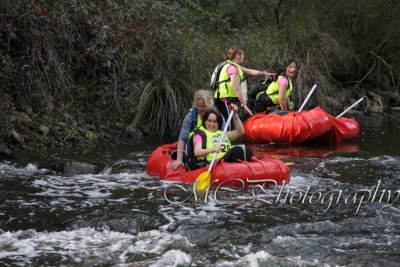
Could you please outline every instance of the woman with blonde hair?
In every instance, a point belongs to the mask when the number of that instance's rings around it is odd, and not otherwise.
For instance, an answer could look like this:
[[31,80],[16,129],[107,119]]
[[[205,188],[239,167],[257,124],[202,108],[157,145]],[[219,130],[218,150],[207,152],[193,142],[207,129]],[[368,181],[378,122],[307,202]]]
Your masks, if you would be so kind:
[[209,110],[213,107],[214,103],[212,93],[210,90],[201,89],[196,91],[194,95],[191,111],[186,115],[183,121],[181,129],[178,140],[176,160],[170,165],[170,169],[175,169],[179,167],[184,165],[183,161],[184,157],[184,153],[188,154],[188,150],[186,146],[189,137],[192,137],[194,130],[202,126],[203,125],[202,116]]

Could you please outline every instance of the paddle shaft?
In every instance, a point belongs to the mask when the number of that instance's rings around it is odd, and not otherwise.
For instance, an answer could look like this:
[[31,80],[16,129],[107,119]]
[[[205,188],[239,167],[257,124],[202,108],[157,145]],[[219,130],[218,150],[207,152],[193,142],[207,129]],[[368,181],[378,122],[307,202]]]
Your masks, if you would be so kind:
[[[232,119],[234,112],[233,110],[232,110],[229,115],[228,119],[225,124],[225,126],[223,130],[221,138],[219,139],[218,146],[220,146],[221,145],[226,132],[229,125]],[[216,159],[218,152],[215,152],[211,162],[209,166],[208,170],[209,174],[211,170]]]
[[306,104],[308,100],[316,88],[318,83],[315,83],[314,85],[308,94],[306,98],[298,111],[299,112],[301,112]]
[[336,117],[336,118],[340,118],[341,117],[351,109],[362,101],[367,97],[365,96],[361,98],[353,104],[348,108],[342,112],[342,113],[337,116]]

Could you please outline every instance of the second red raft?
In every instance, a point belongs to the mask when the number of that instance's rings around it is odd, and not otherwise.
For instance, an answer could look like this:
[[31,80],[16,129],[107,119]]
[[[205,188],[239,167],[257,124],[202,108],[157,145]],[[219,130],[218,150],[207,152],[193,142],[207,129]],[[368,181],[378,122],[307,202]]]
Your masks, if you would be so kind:
[[309,111],[295,112],[290,112],[284,115],[280,115],[271,113],[266,115],[264,114],[257,114],[251,117],[244,123],[245,133],[245,139],[250,142],[257,143],[286,144],[298,144],[312,141],[319,142],[325,142],[337,144],[343,141],[355,138],[359,136],[360,130],[358,122],[353,119],[347,118],[336,118],[331,115],[319,107],[317,107]]
[[263,114],[257,114],[251,117],[244,123],[245,133],[245,139],[250,142],[259,143],[293,144],[304,143],[330,132],[332,123],[329,118],[329,114],[320,108],[317,107],[309,111],[295,112],[291,112],[284,115],[279,115],[271,113],[267,115]]

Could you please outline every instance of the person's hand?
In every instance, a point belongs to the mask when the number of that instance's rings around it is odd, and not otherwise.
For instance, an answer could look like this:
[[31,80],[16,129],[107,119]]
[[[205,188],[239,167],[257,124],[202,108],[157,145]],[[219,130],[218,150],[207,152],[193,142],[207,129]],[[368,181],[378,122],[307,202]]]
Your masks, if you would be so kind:
[[178,160],[174,161],[174,162],[170,164],[169,168],[173,170],[177,169],[179,167],[184,165],[182,161],[183,160]]
[[263,71],[264,76],[272,80],[274,80],[276,75],[278,74],[276,73],[269,73],[265,71]]
[[229,109],[233,111],[235,112],[233,113],[237,113],[239,109],[238,106],[232,103],[229,105]]
[[219,145],[216,146],[211,149],[211,153],[217,153],[221,150],[221,146]]
[[249,114],[251,116],[253,116],[253,112],[249,109],[247,105],[245,105],[244,108],[245,112]]

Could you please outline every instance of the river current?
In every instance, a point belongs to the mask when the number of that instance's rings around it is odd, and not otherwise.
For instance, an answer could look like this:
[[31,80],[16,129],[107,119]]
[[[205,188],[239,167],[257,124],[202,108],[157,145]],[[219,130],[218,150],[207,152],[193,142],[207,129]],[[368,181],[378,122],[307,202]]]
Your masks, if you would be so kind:
[[[400,141],[400,124],[393,118],[389,120],[365,119],[360,121],[362,133],[359,139],[339,146],[296,146],[292,147],[252,145],[257,154],[269,153],[282,158],[291,168],[291,180],[289,184],[276,189],[211,192],[207,201],[195,201],[192,197],[186,198],[191,186],[163,181],[146,173],[146,159],[158,145],[173,141],[157,138],[148,138],[115,144],[110,142],[79,150],[60,150],[20,154],[18,162],[0,160],[0,266],[243,266],[398,266],[400,259]],[[75,175],[69,176],[51,169],[52,162],[70,160],[92,163],[99,167],[95,174]],[[166,200],[175,200],[175,205]]]

